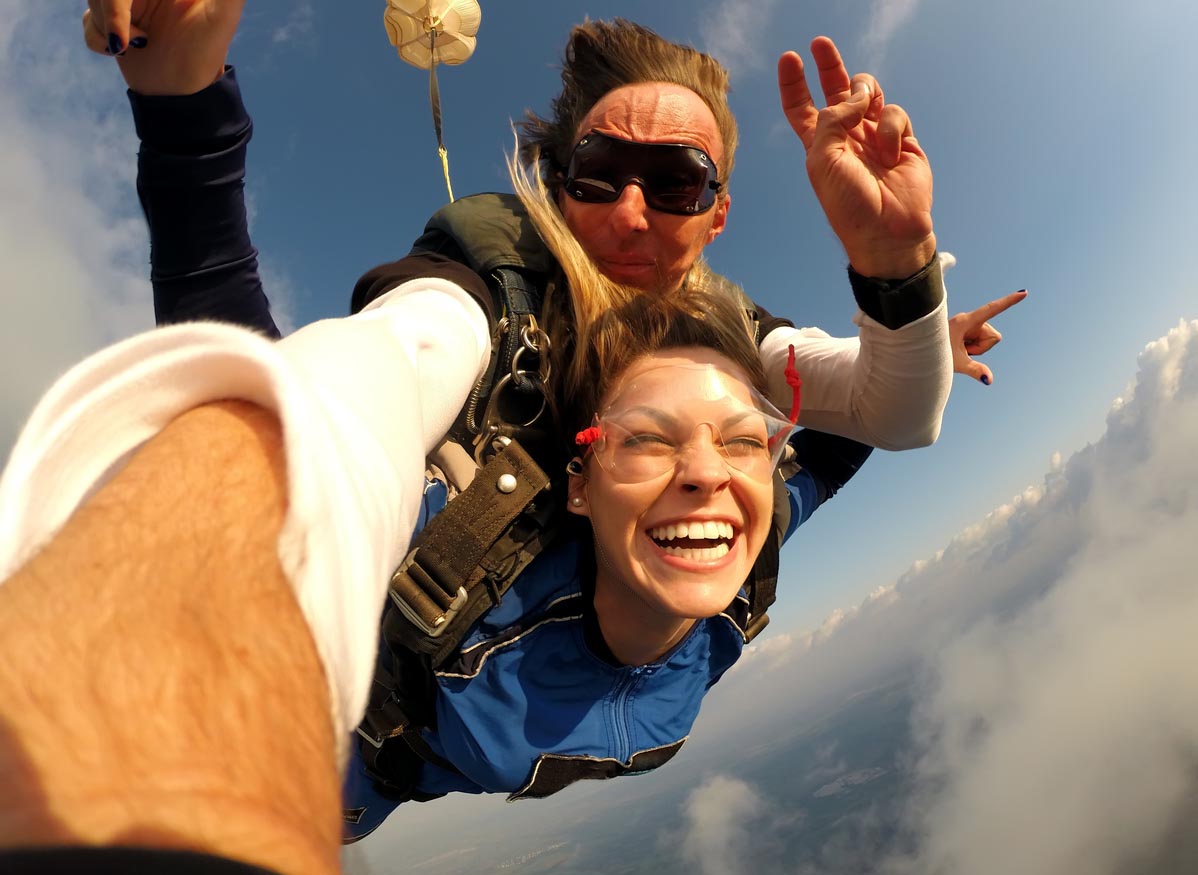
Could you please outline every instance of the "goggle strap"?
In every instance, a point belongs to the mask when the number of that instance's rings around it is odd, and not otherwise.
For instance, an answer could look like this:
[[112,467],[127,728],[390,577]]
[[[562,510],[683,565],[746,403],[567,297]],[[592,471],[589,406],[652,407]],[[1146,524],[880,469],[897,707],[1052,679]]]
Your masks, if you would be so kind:
[[[795,355],[795,349],[793,344],[788,346],[788,361],[784,371],[784,375],[787,383],[792,389],[792,404],[788,419],[792,427],[796,425],[800,410],[802,381],[797,371],[794,367]],[[772,449],[776,447],[783,433],[779,432],[775,437],[770,439],[769,445]]]
[[794,366],[795,358],[795,348],[792,343],[788,348],[788,361],[784,372],[786,381],[792,388],[792,403],[789,418],[791,425],[796,425],[800,413],[802,381]]
[[575,444],[579,446],[589,446],[602,437],[602,429],[597,426],[592,426],[578,432],[575,437]]

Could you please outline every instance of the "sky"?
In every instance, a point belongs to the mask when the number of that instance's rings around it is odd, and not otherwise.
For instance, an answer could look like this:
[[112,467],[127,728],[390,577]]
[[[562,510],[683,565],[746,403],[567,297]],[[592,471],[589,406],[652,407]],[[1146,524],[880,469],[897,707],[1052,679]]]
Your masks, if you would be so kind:
[[[854,331],[844,256],[809,191],[800,146],[778,109],[773,62],[821,33],[835,38],[851,68],[877,74],[888,100],[906,108],[935,171],[937,240],[958,262],[947,276],[951,311],[970,309],[1013,289],[1029,288],[1028,300],[998,320],[1006,340],[986,358],[997,378],[990,388],[957,376],[939,441],[927,450],[875,454],[857,479],[812,519],[786,548],[774,621],[756,656],[790,668],[804,708],[840,700],[889,658],[885,642],[902,640],[927,677],[918,711],[930,792],[918,815],[927,871],[950,871],[964,849],[1001,846],[1003,819],[1031,814],[1004,803],[1003,782],[1060,780],[1060,772],[1019,755],[1054,735],[1060,689],[1070,689],[1091,744],[1055,744],[1067,774],[1091,773],[1061,811],[1059,855],[1006,871],[1102,871],[1059,867],[1091,839],[1088,802],[1112,796],[1097,825],[1130,819],[1126,836],[1149,836],[1181,795],[1167,751],[1194,745],[1194,701],[1183,695],[1181,622],[1198,618],[1178,583],[1193,566],[1194,467],[1183,448],[1198,442],[1191,393],[1198,301],[1192,153],[1198,127],[1189,92],[1198,70],[1191,47],[1198,11],[1184,0],[962,3],[951,0],[857,0],[832,4],[792,0],[509,3],[484,2],[478,50],[468,63],[439,74],[455,193],[506,189],[502,154],[511,144],[510,122],[527,108],[547,112],[566,33],[584,17],[628,16],[715,54],[730,67],[741,138],[727,232],[708,250],[709,261],[774,313],[842,335]],[[426,75],[396,59],[382,28],[382,3],[250,2],[231,54],[256,126],[246,187],[268,292],[285,327],[343,313],[358,274],[401,255],[445,197],[428,108]],[[82,49],[77,3],[0,1],[7,27],[0,34],[0,450],[6,450],[36,398],[63,369],[94,349],[152,325],[146,239],[133,188],[136,142],[114,63]],[[1133,737],[1145,752],[1144,795],[1122,799],[1120,744]],[[710,785],[750,818],[760,792],[726,776]],[[706,834],[702,793],[692,812],[698,833]]]

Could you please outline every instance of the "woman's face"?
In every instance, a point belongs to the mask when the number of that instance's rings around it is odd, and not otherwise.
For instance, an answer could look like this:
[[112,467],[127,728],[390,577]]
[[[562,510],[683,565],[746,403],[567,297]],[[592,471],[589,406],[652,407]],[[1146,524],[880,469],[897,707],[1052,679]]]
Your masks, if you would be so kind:
[[628,368],[605,397],[602,408],[603,450],[586,453],[583,475],[571,477],[569,509],[591,519],[596,547],[596,595],[638,615],[694,619],[716,615],[729,605],[746,579],[764,543],[772,521],[774,463],[759,458],[770,438],[746,376],[723,355],[706,348],[686,348],[645,356]]

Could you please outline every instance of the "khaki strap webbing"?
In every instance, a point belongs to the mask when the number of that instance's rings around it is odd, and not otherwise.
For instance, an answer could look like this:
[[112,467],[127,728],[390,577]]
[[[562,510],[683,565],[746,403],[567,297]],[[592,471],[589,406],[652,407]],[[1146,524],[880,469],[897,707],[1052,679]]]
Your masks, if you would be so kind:
[[535,498],[549,485],[549,478],[515,440],[502,449],[477,473],[469,487],[430,520],[417,538],[416,546],[392,577],[390,598],[412,625],[410,634],[405,634],[401,623],[385,622],[385,633],[395,631],[405,645],[425,654],[437,651],[439,640],[487,574],[484,558]]

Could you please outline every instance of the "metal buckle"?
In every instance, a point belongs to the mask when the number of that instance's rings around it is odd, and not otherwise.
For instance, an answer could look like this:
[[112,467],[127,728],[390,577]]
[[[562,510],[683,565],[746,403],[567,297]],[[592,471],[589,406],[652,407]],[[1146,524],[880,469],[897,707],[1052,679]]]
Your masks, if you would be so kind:
[[395,589],[390,589],[389,594],[392,601],[405,617],[429,637],[436,638],[443,634],[449,626],[451,621],[466,605],[468,601],[468,594],[464,586],[460,586],[449,607],[442,613],[435,618],[431,627],[419,614],[413,607],[409,605]]
[[384,743],[387,739],[378,740],[372,735],[363,730],[362,726],[358,726],[356,729],[357,734],[363,738],[368,743],[377,750],[377,749],[381,749]]

